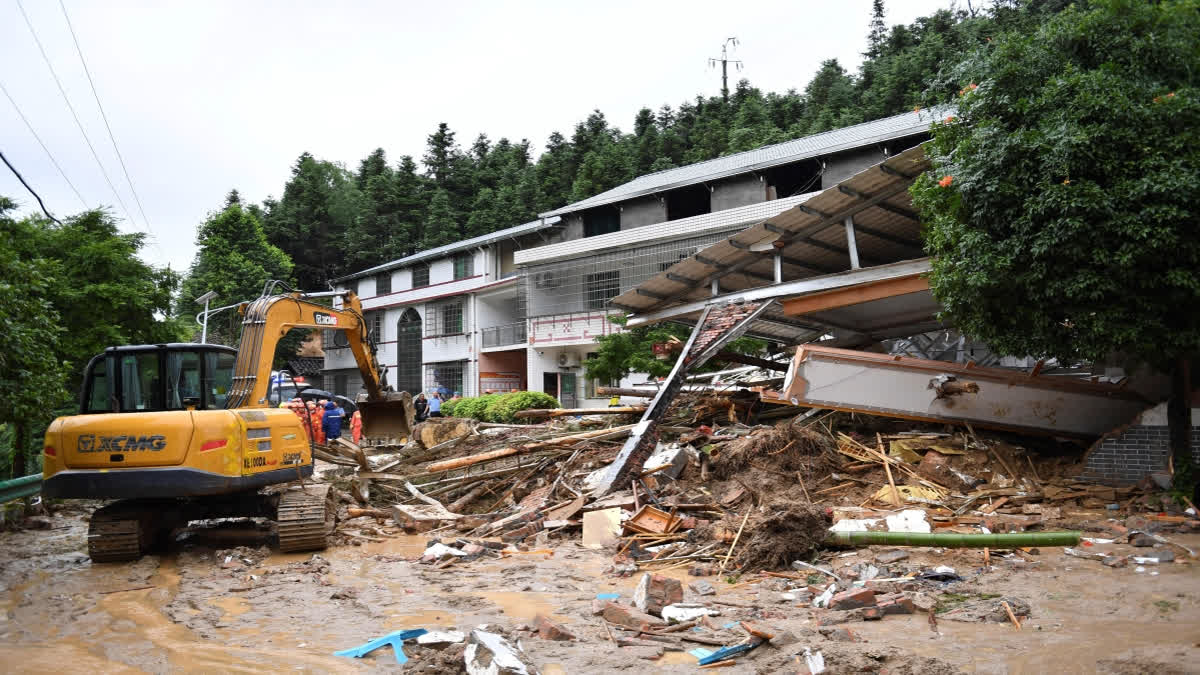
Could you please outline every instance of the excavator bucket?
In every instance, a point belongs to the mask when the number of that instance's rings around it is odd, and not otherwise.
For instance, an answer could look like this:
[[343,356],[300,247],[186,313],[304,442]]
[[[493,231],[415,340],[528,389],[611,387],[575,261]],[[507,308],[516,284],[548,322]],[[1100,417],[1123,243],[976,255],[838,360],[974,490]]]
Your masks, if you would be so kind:
[[365,438],[380,439],[389,438],[398,440],[410,438],[415,421],[415,409],[409,392],[386,392],[383,399],[372,399],[362,396],[356,401],[362,416],[362,433]]

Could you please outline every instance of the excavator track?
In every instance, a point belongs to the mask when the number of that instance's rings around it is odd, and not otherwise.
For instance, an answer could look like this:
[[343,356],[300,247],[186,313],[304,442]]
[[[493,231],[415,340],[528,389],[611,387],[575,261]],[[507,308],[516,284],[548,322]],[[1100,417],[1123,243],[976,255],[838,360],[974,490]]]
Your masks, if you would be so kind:
[[89,557],[94,562],[121,562],[137,560],[145,553],[150,535],[148,531],[149,515],[134,508],[106,508],[96,511],[90,520],[87,540]]
[[282,552],[321,550],[326,548],[328,535],[331,530],[331,495],[329,491],[330,485],[311,485],[292,487],[282,493],[279,500],[277,516],[279,548]]

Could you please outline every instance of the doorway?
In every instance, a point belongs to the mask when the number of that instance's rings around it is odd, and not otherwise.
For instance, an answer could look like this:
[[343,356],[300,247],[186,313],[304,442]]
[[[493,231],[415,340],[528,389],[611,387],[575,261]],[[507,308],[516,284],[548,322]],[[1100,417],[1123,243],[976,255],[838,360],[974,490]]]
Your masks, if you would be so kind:
[[557,399],[564,408],[577,408],[577,376],[573,373],[566,373],[548,372],[543,374],[543,391]]

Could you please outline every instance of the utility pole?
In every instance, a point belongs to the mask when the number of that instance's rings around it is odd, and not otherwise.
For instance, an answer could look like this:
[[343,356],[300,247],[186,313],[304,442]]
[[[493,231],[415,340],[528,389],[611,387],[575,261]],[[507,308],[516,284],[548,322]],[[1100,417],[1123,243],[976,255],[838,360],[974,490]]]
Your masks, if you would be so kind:
[[728,58],[728,48],[731,44],[735,48],[738,44],[738,39],[735,37],[728,37],[722,46],[722,54],[720,58],[709,58],[709,67],[715,67],[718,62],[721,64],[722,76],[722,94],[723,100],[727,101],[729,94],[727,76],[727,70],[728,64],[733,63],[737,70],[741,71],[743,62],[739,60],[732,60]]

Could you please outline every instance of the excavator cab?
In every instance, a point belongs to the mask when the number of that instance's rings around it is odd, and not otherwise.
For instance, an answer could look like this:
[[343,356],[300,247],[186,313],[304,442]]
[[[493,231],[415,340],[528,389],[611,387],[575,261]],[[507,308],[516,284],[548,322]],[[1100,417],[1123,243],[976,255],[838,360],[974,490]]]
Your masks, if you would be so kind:
[[132,345],[111,347],[92,359],[87,366],[80,401],[80,414],[151,412],[192,409],[209,410],[224,409],[232,383],[237,351],[229,346],[211,344],[173,343],[153,345]]

